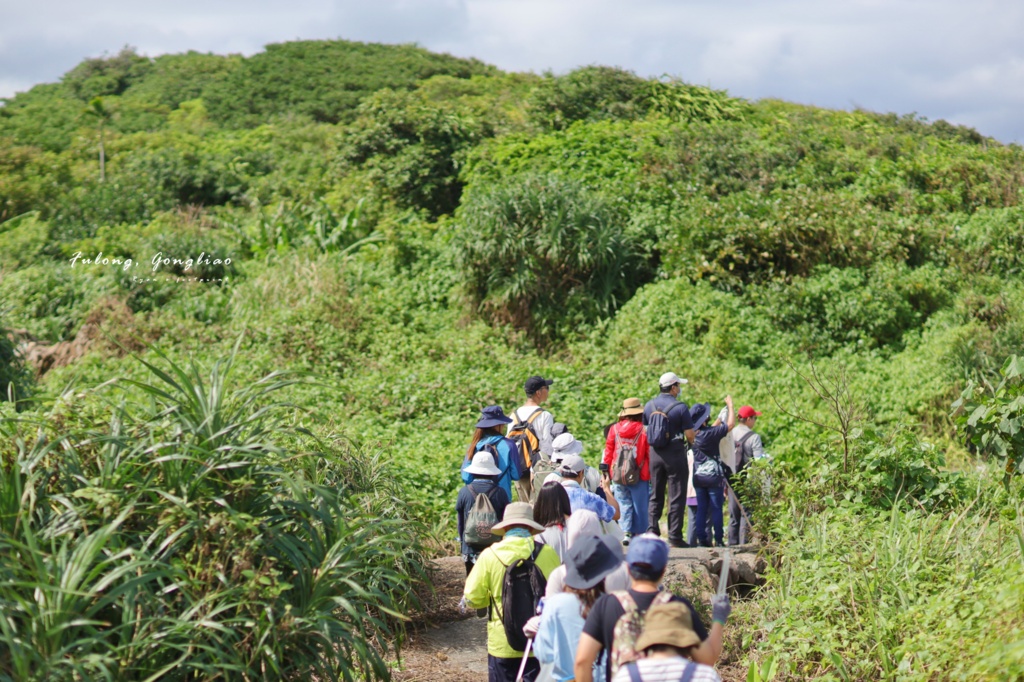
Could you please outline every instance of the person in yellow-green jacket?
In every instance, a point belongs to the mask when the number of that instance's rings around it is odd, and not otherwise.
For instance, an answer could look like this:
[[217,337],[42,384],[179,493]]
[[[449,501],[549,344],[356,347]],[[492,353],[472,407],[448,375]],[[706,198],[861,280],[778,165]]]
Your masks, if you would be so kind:
[[[515,682],[524,653],[523,649],[517,650],[509,642],[502,619],[502,590],[507,568],[518,560],[536,556],[534,563],[546,579],[560,563],[557,553],[546,545],[536,545],[532,537],[545,529],[534,520],[532,506],[524,501],[507,505],[502,521],[492,527],[492,533],[503,535],[503,539],[483,551],[466,580],[464,595],[467,606],[479,609],[491,607],[487,626],[488,642],[488,664],[489,682]],[[524,682],[533,682],[541,669],[538,661],[530,655],[523,678]],[[543,596],[543,585],[540,594],[535,595],[538,599]],[[539,553],[534,551],[539,546]]]

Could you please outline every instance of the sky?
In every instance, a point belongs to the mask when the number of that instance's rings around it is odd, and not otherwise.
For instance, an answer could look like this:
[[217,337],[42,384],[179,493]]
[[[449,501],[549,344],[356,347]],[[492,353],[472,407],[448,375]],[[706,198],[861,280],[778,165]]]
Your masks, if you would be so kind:
[[53,82],[84,58],[116,53],[126,44],[149,56],[190,50],[251,55],[269,43],[300,39],[340,38],[387,43],[417,43],[432,50],[478,58],[506,70],[562,73],[587,63],[620,66],[643,76],[673,75],[753,99],[769,97],[832,108],[908,113],[970,126],[1001,141],[1024,143],[1024,8],[1022,0],[733,0],[292,0],[286,2],[263,0],[32,0],[0,0],[0,98],[43,82]]

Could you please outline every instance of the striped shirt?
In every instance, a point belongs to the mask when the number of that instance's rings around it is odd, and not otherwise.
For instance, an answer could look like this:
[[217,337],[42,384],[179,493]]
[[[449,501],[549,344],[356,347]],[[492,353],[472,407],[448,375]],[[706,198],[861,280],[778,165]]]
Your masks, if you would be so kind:
[[[678,656],[667,658],[655,658],[641,659],[637,663],[642,682],[679,682],[686,666],[690,661]],[[701,664],[696,664],[696,668],[690,682],[721,682],[721,678],[713,667]],[[623,665],[613,678],[613,682],[632,682],[627,667]]]

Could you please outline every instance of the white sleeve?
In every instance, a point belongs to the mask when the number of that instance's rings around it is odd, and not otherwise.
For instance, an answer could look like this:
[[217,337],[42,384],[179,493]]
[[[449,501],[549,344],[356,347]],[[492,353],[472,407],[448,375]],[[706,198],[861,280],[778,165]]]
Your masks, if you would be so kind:
[[755,459],[764,455],[764,449],[762,440],[759,434],[755,433],[750,437],[750,441],[752,456]]
[[549,598],[555,595],[563,592],[566,569],[564,563],[555,568],[550,574],[547,581],[545,593],[545,597]]
[[550,459],[553,450],[551,433],[554,422],[553,417],[550,412],[544,411],[533,421],[540,444],[540,451]]

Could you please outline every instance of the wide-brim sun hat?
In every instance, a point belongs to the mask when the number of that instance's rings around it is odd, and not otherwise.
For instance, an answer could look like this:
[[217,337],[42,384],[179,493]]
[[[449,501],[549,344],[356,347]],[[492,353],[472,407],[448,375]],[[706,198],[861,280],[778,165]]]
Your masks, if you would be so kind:
[[699,429],[708,418],[710,415],[711,407],[709,402],[694,404],[690,409],[690,415],[694,430]]
[[620,542],[608,536],[589,535],[580,538],[570,547],[564,558],[566,569],[564,584],[570,588],[584,590],[595,586],[616,569],[624,562]]
[[681,602],[670,602],[655,605],[648,609],[645,616],[643,633],[636,639],[635,650],[640,652],[652,646],[661,645],[673,646],[679,648],[686,648],[700,644],[701,640],[694,630],[689,606]]
[[552,444],[552,461],[561,460],[570,455],[578,455],[583,452],[584,448],[583,444],[570,433],[564,433],[555,438]]
[[464,469],[464,471],[473,475],[486,476],[496,476],[502,473],[500,469],[495,465],[493,457],[489,452],[484,451],[480,451],[474,454],[471,464]]
[[528,503],[522,502],[515,502],[506,506],[503,518],[501,522],[492,526],[492,534],[503,535],[508,528],[515,527],[524,527],[529,529],[532,534],[538,534],[544,531],[544,527],[537,523],[534,519],[532,506]]
[[630,416],[638,415],[643,413],[644,408],[639,399],[635,398],[628,398],[623,401],[623,407],[618,415],[620,418]]
[[475,428],[489,428],[512,423],[512,419],[504,415],[502,407],[495,405],[483,408],[479,421],[475,424]]

